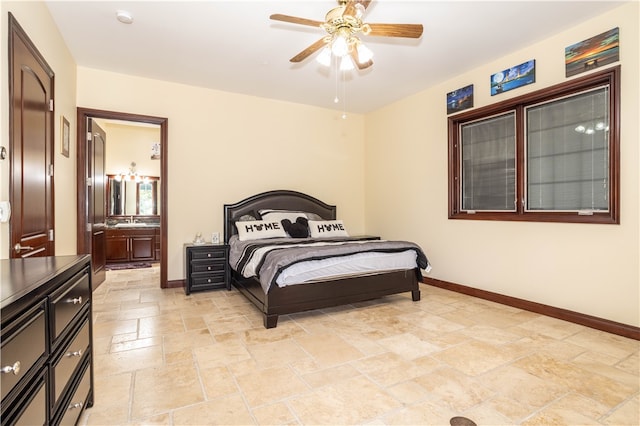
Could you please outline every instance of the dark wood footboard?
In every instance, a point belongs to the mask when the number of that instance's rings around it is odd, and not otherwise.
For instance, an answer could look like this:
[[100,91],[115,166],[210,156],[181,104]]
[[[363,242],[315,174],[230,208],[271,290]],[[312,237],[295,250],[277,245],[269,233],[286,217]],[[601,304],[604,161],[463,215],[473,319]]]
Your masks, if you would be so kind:
[[280,287],[275,286],[265,295],[259,282],[254,279],[245,279],[234,273],[232,284],[241,292],[263,313],[265,329],[276,327],[279,315],[301,312],[309,310],[325,308],[370,300],[389,295],[405,292],[411,292],[413,301],[420,301],[420,295],[419,284],[420,270],[413,270],[399,271],[318,282]]

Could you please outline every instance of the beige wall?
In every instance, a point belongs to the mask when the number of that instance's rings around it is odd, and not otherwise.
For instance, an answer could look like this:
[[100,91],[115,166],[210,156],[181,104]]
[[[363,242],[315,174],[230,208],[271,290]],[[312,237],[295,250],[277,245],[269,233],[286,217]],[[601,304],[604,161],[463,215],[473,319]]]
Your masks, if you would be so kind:
[[95,120],[105,132],[107,141],[105,157],[105,170],[106,174],[128,173],[132,162],[136,162],[136,170],[140,176],[160,176],[161,167],[159,159],[151,159],[152,144],[160,142],[160,127],[156,125],[129,125],[125,123],[103,120]]
[[78,106],[98,109],[164,117],[168,117],[168,175],[164,181],[168,186],[168,280],[184,279],[183,262],[183,243],[192,241],[196,232],[201,232],[208,240],[213,231],[223,232],[223,204],[235,202],[258,192],[276,189],[290,189],[309,193],[324,201],[338,206],[338,214],[354,234],[364,233],[364,117],[353,113],[345,120],[340,119],[340,112],[301,105],[106,72],[80,67],[78,71]]
[[[567,309],[635,326],[640,325],[639,296],[640,265],[639,172],[639,92],[638,75],[639,63],[638,2],[633,2],[595,19],[464,74],[366,116],[366,232],[392,238],[413,239],[422,245],[433,265],[430,277]],[[476,108],[564,81],[564,47],[615,27],[620,27],[620,54],[622,67],[621,138],[621,225],[535,223],[447,220],[447,136],[446,93],[474,83]],[[492,98],[489,93],[489,76],[497,71],[536,58],[536,83]],[[397,206],[404,206],[398,214]]]
[[[76,254],[76,217],[75,213],[76,199],[76,153],[75,144],[71,144],[69,158],[62,156],[60,148],[60,137],[61,117],[63,116],[70,122],[71,140],[75,141],[76,129],[76,64],[43,2],[11,2],[1,1],[0,6],[1,15],[0,44],[0,136],[0,144],[9,149],[8,111],[9,103],[7,90],[8,68],[8,12],[11,12],[55,73],[55,103],[54,123],[55,127],[54,152],[55,178],[54,182],[55,198],[55,249],[57,255]],[[0,160],[0,200],[9,200],[9,164],[8,160]],[[8,223],[1,223],[0,228],[0,258],[8,258],[10,236]]]

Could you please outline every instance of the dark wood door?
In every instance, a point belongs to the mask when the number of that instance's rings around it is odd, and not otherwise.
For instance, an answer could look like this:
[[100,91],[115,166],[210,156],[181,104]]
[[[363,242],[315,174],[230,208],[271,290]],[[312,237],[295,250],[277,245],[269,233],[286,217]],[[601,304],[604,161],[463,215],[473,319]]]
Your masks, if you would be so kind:
[[11,238],[10,257],[15,258],[34,256],[55,256],[54,232],[53,173],[53,107],[54,73],[21,28],[13,16],[9,14],[10,128],[10,201],[12,208],[12,216],[10,222]]
[[95,281],[100,284],[106,277],[105,273],[106,257],[106,202],[105,150],[106,146],[106,132],[90,117],[87,124],[88,133],[87,141],[88,165],[87,169],[88,173],[87,179],[88,189],[88,215],[90,227],[92,269]]

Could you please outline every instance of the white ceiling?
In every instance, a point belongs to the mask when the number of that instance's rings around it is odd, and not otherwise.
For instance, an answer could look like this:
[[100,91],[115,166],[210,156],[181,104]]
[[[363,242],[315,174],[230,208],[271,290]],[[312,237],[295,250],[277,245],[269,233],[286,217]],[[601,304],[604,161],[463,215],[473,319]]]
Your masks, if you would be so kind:
[[[346,75],[345,96],[339,93],[346,103],[335,104],[337,77],[335,69],[325,69],[315,61],[315,55],[298,64],[289,63],[289,59],[324,35],[323,29],[273,21],[268,18],[273,12],[322,21],[327,11],[338,4],[333,0],[300,0],[278,1],[261,0],[165,1],[70,1],[48,0],[47,5],[78,65],[93,68],[239,93],[361,113],[369,112],[545,38],[624,3],[608,1],[427,1],[373,0],[362,21],[373,23],[421,23],[425,31],[419,40],[362,36],[362,40],[374,53],[374,65],[365,71],[353,71]],[[134,22],[128,25],[116,21],[116,10],[126,10],[132,14]],[[593,35],[607,29],[597,28]],[[505,68],[518,64],[504,63]]]

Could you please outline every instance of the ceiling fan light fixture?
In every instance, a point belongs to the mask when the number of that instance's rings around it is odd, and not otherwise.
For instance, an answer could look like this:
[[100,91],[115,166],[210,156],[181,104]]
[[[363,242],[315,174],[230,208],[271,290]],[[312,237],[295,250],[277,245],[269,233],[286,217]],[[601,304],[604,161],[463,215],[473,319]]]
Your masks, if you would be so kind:
[[355,67],[353,63],[353,62],[349,56],[344,56],[341,58],[340,65],[340,71],[350,71],[354,69]]
[[322,65],[327,67],[331,65],[332,52],[330,48],[331,47],[326,46],[328,47],[323,48],[319,55],[318,55],[316,59],[318,63]]
[[358,42],[356,47],[357,51],[358,62],[361,63],[365,63],[370,61],[373,57],[373,52],[363,44],[360,42]]
[[334,56],[343,57],[348,53],[349,49],[349,45],[346,37],[342,34],[336,34],[332,41],[331,46],[331,50]]

